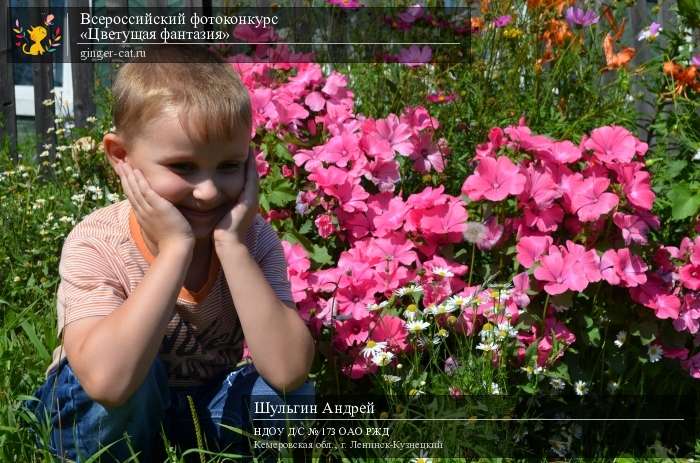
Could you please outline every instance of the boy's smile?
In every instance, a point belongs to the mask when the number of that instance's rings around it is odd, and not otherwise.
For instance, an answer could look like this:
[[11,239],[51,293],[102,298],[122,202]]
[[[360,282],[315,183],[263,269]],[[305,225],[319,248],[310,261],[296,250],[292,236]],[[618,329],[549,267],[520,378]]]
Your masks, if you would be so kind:
[[132,167],[141,171],[155,192],[173,204],[190,223],[196,239],[201,240],[209,239],[214,228],[221,218],[232,209],[244,187],[245,179],[245,162],[249,153],[250,131],[246,128],[242,128],[234,140],[227,141],[211,140],[206,143],[196,143],[189,138],[175,113],[169,113],[148,124],[132,142],[126,159]]

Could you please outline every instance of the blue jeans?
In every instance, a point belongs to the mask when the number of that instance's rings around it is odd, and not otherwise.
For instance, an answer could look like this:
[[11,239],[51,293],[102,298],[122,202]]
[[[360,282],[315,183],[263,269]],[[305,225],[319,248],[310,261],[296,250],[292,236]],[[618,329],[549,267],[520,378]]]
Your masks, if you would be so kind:
[[[109,409],[92,400],[84,391],[65,358],[34,395],[40,400],[26,402],[25,406],[40,420],[49,419],[51,429],[49,446],[51,453],[61,460],[84,461],[104,447],[114,443],[102,455],[100,461],[125,461],[130,455],[138,453],[138,462],[164,461],[164,445],[161,439],[161,425],[168,440],[184,449],[197,447],[194,424],[187,396],[192,396],[202,436],[207,449],[250,456],[254,455],[248,438],[221,425],[242,429],[252,434],[252,427],[285,426],[285,419],[269,419],[268,415],[255,414],[254,401],[266,401],[272,404],[314,404],[315,390],[313,384],[306,382],[301,387],[282,396],[259,375],[252,364],[238,368],[229,374],[202,386],[182,388],[168,387],[165,364],[157,357],[143,383],[127,402],[121,406]],[[306,417],[288,415],[289,419],[312,418]]]

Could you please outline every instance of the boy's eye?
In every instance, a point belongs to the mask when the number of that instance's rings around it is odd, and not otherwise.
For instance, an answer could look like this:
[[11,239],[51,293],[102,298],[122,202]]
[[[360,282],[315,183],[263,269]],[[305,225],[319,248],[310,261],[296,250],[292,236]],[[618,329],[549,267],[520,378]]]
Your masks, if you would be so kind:
[[177,163],[173,164],[170,164],[168,167],[172,170],[176,171],[177,172],[189,172],[195,169],[195,165],[188,163]]
[[224,170],[235,170],[239,168],[240,167],[240,163],[236,162],[228,162],[220,165],[220,168]]

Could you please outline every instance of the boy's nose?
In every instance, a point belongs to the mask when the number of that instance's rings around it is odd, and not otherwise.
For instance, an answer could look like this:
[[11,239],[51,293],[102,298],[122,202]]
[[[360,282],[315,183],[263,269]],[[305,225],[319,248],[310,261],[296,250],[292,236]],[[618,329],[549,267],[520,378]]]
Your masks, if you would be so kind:
[[209,201],[216,199],[219,193],[219,190],[215,183],[211,178],[206,178],[208,179],[203,179],[196,183],[193,192],[193,196],[197,199],[204,202]]

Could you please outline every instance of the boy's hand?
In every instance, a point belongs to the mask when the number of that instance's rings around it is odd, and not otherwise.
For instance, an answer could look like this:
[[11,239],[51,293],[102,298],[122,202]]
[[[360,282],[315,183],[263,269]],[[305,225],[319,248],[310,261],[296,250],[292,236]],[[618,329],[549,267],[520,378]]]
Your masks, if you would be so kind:
[[215,227],[212,236],[216,247],[238,244],[244,244],[246,234],[252,223],[258,211],[258,200],[259,182],[254,152],[251,148],[248,155],[245,166],[245,181],[244,188],[233,207],[218,223]]
[[155,242],[159,252],[169,246],[194,246],[194,235],[189,223],[173,204],[156,193],[150,186],[140,170],[134,169],[126,162],[119,162],[116,166],[116,171],[120,178],[125,193],[135,213],[137,219],[141,227],[151,240]]

